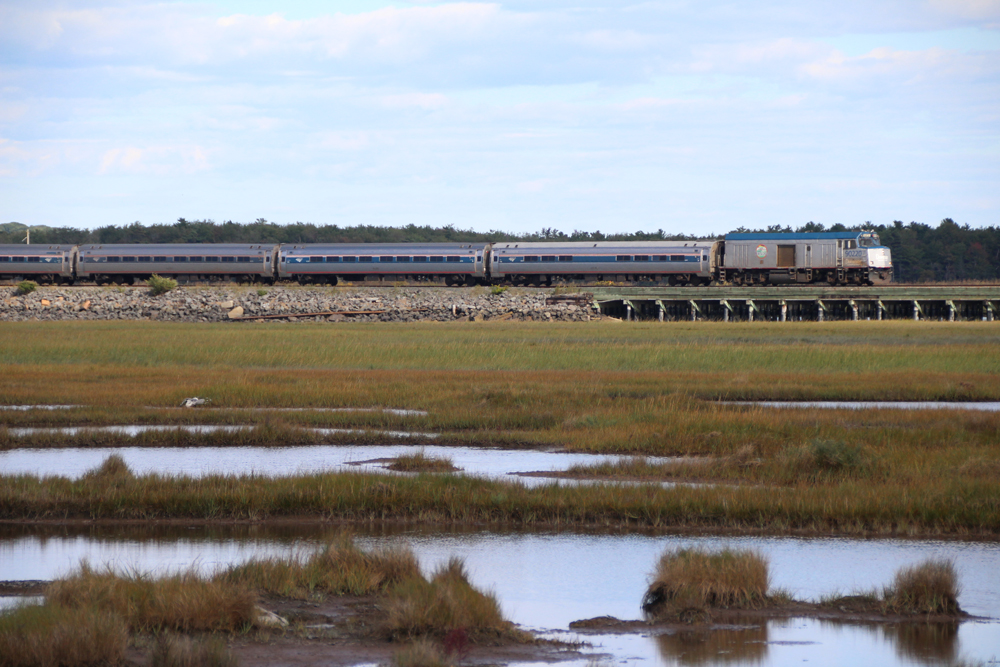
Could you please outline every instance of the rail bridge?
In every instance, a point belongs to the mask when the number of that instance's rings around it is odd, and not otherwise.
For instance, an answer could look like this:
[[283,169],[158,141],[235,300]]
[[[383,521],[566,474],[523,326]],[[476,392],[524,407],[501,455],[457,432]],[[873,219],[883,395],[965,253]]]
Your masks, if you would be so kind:
[[842,287],[809,285],[740,287],[730,286],[695,287],[590,287],[596,307],[604,314],[628,320],[804,321],[905,319],[947,321],[993,321],[1000,304],[1000,286],[904,286]]

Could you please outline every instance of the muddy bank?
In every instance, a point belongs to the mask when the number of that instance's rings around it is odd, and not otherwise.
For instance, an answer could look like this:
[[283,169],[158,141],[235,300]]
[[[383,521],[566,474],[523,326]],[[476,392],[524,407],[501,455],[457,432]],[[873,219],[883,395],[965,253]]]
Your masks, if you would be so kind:
[[13,288],[0,288],[0,321],[131,320],[155,320],[185,322],[233,322],[249,319],[254,322],[293,321],[348,321],[381,322],[508,320],[520,321],[585,321],[601,317],[592,307],[571,302],[545,303],[554,291],[542,289],[509,289],[496,295],[487,287],[458,288],[370,288],[263,286],[258,288],[234,287],[182,287],[155,297],[144,287],[41,287],[26,295],[15,295]]

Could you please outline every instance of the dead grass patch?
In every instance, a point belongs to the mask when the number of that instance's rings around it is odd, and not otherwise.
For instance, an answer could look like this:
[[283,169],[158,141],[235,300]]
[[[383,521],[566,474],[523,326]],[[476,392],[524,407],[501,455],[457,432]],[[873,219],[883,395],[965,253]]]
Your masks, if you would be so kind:
[[882,593],[883,604],[888,612],[903,614],[935,614],[956,615],[962,613],[957,600],[960,591],[957,574],[953,562],[946,560],[929,560],[917,565],[903,568],[896,573],[893,583],[886,587]]
[[394,458],[390,464],[386,467],[390,470],[404,472],[454,472],[459,470],[450,458],[427,456],[422,450],[415,453],[403,455]]
[[222,639],[217,637],[196,638],[172,634],[159,635],[150,655],[149,667],[238,667],[239,661],[229,651]]
[[757,551],[724,549],[713,553],[699,548],[670,549],[661,556],[642,602],[642,609],[648,617],[657,619],[670,618],[693,619],[705,614],[713,608],[740,609],[754,609],[766,606],[771,600],[767,559]]
[[98,572],[85,561],[75,573],[52,584],[45,594],[49,603],[80,609],[109,611],[123,619],[132,632],[171,630],[183,632],[202,631],[237,631],[251,627],[257,617],[256,596],[246,588],[223,581],[207,581],[192,571],[158,579],[139,572],[120,574],[108,568]]
[[231,567],[216,577],[219,581],[245,587],[265,593],[303,599],[319,594],[342,595],[369,595],[381,593],[403,581],[420,576],[419,566],[412,551],[404,548],[386,549],[369,552],[359,549],[350,537],[343,536],[307,557],[255,559]]
[[0,615],[0,667],[87,667],[119,664],[123,659],[128,640],[127,627],[120,617],[106,610],[49,604],[43,605],[29,604]]

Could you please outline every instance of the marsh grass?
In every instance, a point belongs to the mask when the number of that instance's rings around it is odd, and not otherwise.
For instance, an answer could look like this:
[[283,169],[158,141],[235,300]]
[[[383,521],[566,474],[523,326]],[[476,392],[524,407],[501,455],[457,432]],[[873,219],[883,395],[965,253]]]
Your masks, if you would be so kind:
[[246,588],[223,581],[208,581],[193,572],[188,572],[157,579],[140,572],[117,573],[109,568],[95,570],[85,561],[76,572],[51,584],[46,593],[47,603],[76,609],[108,611],[121,618],[132,632],[148,632],[171,630],[183,632],[202,631],[238,631],[251,627],[257,616],[255,595]]
[[957,600],[960,591],[957,574],[953,562],[946,560],[928,560],[917,565],[903,568],[897,572],[893,582],[882,591],[882,600],[886,610],[893,613],[908,614],[939,614],[954,615],[962,613]]
[[123,660],[128,642],[127,628],[120,618],[106,610],[50,604],[42,605],[27,604],[8,612],[0,614],[0,667],[89,667],[118,664]]
[[84,473],[81,477],[82,481],[101,483],[112,483],[134,479],[135,475],[120,455],[116,454],[111,454],[100,465],[95,468]]
[[165,633],[158,636],[150,655],[149,667],[238,667],[239,662],[219,637],[208,637],[200,639],[169,633]]
[[506,639],[524,640],[526,635],[503,617],[495,595],[479,591],[470,584],[463,560],[454,557],[436,571],[429,580],[420,577],[407,579],[396,585],[390,592],[386,607],[385,633],[392,639],[429,636],[442,638],[452,631],[462,629],[471,641]]
[[756,551],[724,549],[716,552],[696,548],[670,549],[661,556],[641,605],[645,614],[650,618],[690,617],[703,614],[714,608],[739,609],[753,609],[765,606],[771,602],[768,562],[763,555]]
[[450,667],[454,664],[440,646],[431,639],[422,638],[416,640],[403,649],[393,654],[392,667]]
[[307,599],[317,595],[370,595],[383,593],[389,588],[403,581],[421,576],[414,553],[408,549],[386,549],[368,552],[359,549],[349,536],[343,536],[306,557],[254,559],[231,567],[216,577],[220,582],[249,588],[264,593],[302,599]]
[[414,453],[402,455],[394,458],[386,467],[390,470],[404,472],[454,472],[460,470],[454,464],[451,458],[445,457],[434,457],[426,455],[422,450]]

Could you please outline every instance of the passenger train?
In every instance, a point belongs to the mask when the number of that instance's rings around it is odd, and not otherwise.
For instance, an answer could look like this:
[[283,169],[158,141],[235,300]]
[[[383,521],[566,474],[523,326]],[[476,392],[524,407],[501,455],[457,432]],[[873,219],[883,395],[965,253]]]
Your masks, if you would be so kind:
[[565,282],[600,283],[629,283],[639,285],[696,285],[723,284],[744,285],[825,283],[833,285],[866,285],[890,283],[892,276],[891,254],[874,232],[834,232],[826,233],[733,233],[723,240],[626,242],[541,242],[366,244],[170,244],[0,245],[0,279],[34,279],[43,283],[70,284],[77,282],[135,284],[155,274],[184,281],[225,280],[240,282],[268,282],[291,279],[303,284],[336,284],[342,281],[443,281],[448,285],[500,284],[543,285]]

